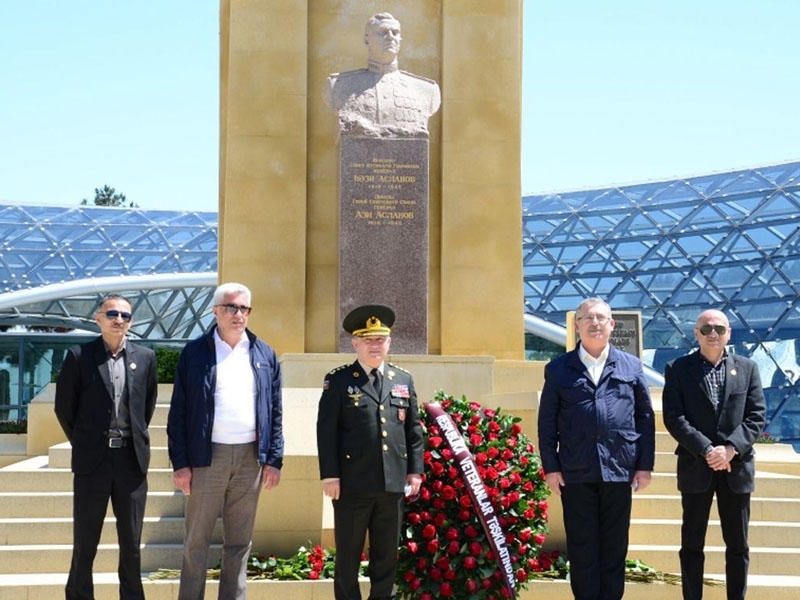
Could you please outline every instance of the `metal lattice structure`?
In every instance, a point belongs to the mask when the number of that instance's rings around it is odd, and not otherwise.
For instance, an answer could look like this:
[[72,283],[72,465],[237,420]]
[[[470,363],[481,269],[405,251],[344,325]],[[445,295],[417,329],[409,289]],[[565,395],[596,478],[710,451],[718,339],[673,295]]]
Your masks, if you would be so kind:
[[[109,289],[85,285],[76,293],[28,302],[2,303],[2,298],[16,292],[111,277],[134,277],[130,288],[115,286],[115,290],[131,298],[136,316],[130,332],[140,338],[152,340],[184,340],[197,336],[208,328],[212,321],[210,306],[214,283],[209,284],[207,275],[217,272],[217,214],[211,212],[145,211],[139,209],[83,206],[67,207],[0,205],[0,327],[54,328],[96,331],[93,315],[99,300]],[[198,273],[198,286],[135,287],[136,276]]]
[[769,431],[786,439],[800,440],[800,266],[800,161],[769,167],[621,187],[523,197],[523,239],[525,312],[557,324],[564,324],[565,314],[587,296],[603,296],[615,310],[641,310],[646,363],[660,372],[668,361],[696,346],[692,329],[697,315],[705,308],[718,308],[728,315],[733,328],[732,343],[735,351],[756,359],[767,394],[771,420]]

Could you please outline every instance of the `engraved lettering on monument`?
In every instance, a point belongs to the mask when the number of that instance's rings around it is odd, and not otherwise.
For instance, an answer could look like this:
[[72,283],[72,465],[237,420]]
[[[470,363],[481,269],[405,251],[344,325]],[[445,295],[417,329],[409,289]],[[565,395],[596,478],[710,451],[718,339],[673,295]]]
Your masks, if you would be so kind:
[[[427,353],[428,241],[428,120],[440,107],[440,91],[435,81],[398,70],[398,58],[401,36],[401,25],[390,13],[378,13],[367,21],[364,40],[368,50],[368,68],[332,74],[328,77],[324,95],[327,105],[337,111],[340,147],[339,190],[340,212],[339,253],[339,320],[353,308],[362,304],[388,304],[399,315],[392,332],[394,353]],[[349,336],[340,333],[339,351],[350,351]]]

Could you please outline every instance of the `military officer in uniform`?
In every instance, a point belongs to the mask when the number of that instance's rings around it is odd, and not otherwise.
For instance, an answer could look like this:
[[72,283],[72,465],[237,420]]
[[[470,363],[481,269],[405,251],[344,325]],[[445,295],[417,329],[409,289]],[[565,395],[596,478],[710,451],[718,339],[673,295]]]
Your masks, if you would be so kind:
[[378,304],[357,307],[345,317],[342,327],[351,334],[357,361],[332,370],[325,377],[318,410],[317,437],[320,472],[324,494],[333,500],[336,553],[334,584],[336,600],[361,600],[358,579],[361,552],[368,532],[369,538],[370,600],[392,599],[402,512],[401,507],[404,492],[410,496],[418,493],[423,471],[423,440],[413,379],[407,371],[385,361],[391,344],[390,330],[396,316],[390,308]]
[[441,102],[440,91],[436,82],[421,76],[398,70],[398,56],[401,38],[401,25],[390,13],[378,13],[368,20],[365,31],[365,43],[368,48],[368,68],[333,74],[329,76],[324,91],[324,99],[328,106],[338,111],[340,134],[347,135],[377,137],[397,136],[402,137],[428,137],[428,120],[438,109]]

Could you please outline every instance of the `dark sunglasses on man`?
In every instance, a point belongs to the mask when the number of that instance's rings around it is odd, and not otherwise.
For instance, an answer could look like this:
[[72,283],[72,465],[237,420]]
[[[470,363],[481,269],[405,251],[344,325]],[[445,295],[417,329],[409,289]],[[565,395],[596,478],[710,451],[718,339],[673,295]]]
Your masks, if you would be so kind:
[[723,336],[728,330],[728,326],[719,325],[715,325],[705,324],[697,329],[704,336],[708,336],[712,331],[716,332],[718,336]]
[[131,322],[132,315],[130,312],[114,310],[109,310],[104,313],[107,318],[111,320],[116,320],[114,319],[121,318],[125,322]]
[[241,312],[243,316],[249,315],[251,311],[251,307],[242,305],[230,304],[218,304],[214,306],[224,309],[225,314],[233,316],[238,312]]

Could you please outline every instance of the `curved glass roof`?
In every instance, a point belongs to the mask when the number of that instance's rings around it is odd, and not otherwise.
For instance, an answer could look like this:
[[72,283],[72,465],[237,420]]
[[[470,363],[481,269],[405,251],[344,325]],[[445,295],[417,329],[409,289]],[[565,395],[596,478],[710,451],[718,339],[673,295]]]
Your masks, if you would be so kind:
[[[185,282],[179,288],[167,285],[142,288],[134,276],[129,289],[120,284],[113,288],[133,300],[136,318],[131,328],[131,334],[148,339],[188,339],[198,335],[209,326],[212,318],[209,311],[214,284],[209,285],[207,275],[217,272],[217,213],[78,206],[71,207],[0,205],[0,329],[21,325],[39,328],[55,327],[96,331],[93,314],[99,300],[109,289],[90,285],[100,277],[198,273],[198,286]],[[3,298],[15,292],[74,282],[86,280],[80,292],[57,298],[5,305]]]
[[707,307],[725,311],[733,327],[732,343],[736,352],[758,360],[773,422],[769,430],[777,435],[783,421],[787,423],[783,436],[800,440],[800,367],[798,359],[800,340],[800,161],[792,163],[682,179],[610,188],[523,197],[523,244],[525,312],[554,323],[564,324],[566,311],[573,310],[586,296],[601,296],[616,310],[641,310],[646,363],[662,373],[665,363],[695,347],[693,327],[697,315]]

